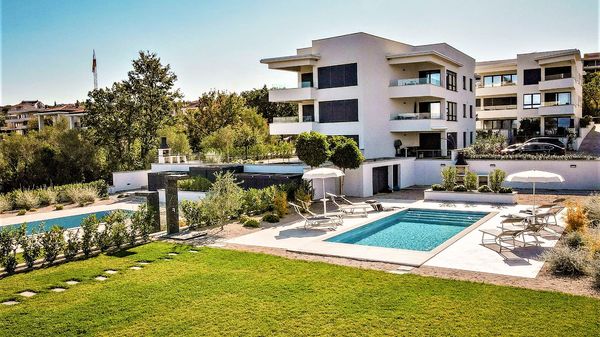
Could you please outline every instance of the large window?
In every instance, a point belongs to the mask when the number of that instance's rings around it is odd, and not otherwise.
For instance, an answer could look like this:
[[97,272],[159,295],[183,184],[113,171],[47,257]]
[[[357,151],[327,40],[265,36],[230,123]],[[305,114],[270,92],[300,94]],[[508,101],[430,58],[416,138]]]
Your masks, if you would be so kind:
[[570,128],[574,128],[574,119],[567,117],[546,117],[544,120],[544,131],[546,136],[551,136],[566,137],[568,134]]
[[447,112],[446,110],[447,120],[450,121],[457,121],[457,103],[453,102],[447,102]]
[[303,122],[314,122],[314,105],[310,104],[311,105],[302,105],[302,108]]
[[[428,117],[432,119],[441,119],[441,106],[440,102],[419,102],[418,107],[419,105],[419,110],[420,118],[424,118],[426,119]],[[426,115],[429,114],[429,116]]]
[[457,74],[454,72],[447,70],[446,73],[446,88],[449,90],[457,91]]
[[351,99],[349,100],[345,100],[329,101],[319,102],[319,122],[322,123],[347,122],[353,122],[358,121],[358,99]]
[[515,74],[506,74],[502,75],[492,75],[484,76],[484,87],[497,87],[502,86],[513,85],[517,84],[517,75]]
[[447,135],[447,149],[448,151],[457,149],[457,132],[448,132]]
[[524,94],[523,99],[523,108],[526,109],[538,108],[541,104],[541,97],[539,93],[534,93],[536,94]]
[[357,86],[357,66],[356,62],[351,64],[347,64],[334,66],[322,67],[318,68],[318,83],[319,89],[353,86]]
[[567,105],[571,104],[571,93],[567,92],[562,92],[560,93],[546,93],[544,97],[545,103],[545,105]]
[[509,96],[507,97],[496,97],[484,98],[483,101],[484,106],[483,109],[486,110],[497,110],[516,109],[517,101],[517,96]]
[[550,80],[566,78],[570,78],[571,76],[571,67],[569,66],[565,66],[561,67],[553,67],[545,68],[545,80]]
[[419,84],[431,84],[439,86],[441,85],[441,75],[440,70],[429,70],[425,71],[419,71]]
[[466,118],[466,104],[463,104],[463,118]]
[[309,87],[313,87],[313,74],[312,72],[310,73],[305,73],[301,74],[301,87],[304,88]]
[[510,130],[513,128],[514,120],[486,120],[484,121],[483,122],[483,129],[486,130]]
[[541,70],[542,69],[539,68],[535,69],[526,69],[524,70],[523,83],[525,85],[530,85],[537,84],[540,82],[541,78]]

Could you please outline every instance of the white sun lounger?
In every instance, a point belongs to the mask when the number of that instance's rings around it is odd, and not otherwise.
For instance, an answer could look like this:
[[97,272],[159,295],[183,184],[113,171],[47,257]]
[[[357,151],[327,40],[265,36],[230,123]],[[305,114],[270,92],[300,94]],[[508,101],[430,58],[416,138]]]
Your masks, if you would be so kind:
[[368,210],[374,208],[370,204],[364,203],[365,204],[343,205],[336,203],[336,196],[332,194],[327,193],[331,199],[332,203],[337,206],[339,211],[347,215],[361,215],[367,218],[368,214]]
[[302,214],[301,207],[293,203],[289,203],[294,209],[297,214],[304,219],[304,229],[317,228],[328,228],[334,230],[336,229],[336,226],[340,226],[343,224],[343,220],[340,216],[332,215],[316,215],[306,216]]

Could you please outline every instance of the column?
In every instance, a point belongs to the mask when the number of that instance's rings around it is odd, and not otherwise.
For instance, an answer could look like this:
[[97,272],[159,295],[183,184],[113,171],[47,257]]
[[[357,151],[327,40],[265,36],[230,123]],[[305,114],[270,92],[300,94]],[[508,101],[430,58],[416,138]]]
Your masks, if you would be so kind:
[[43,124],[43,117],[39,115],[37,115],[38,121],[38,127],[40,131],[42,130],[43,126],[44,122]]
[[440,145],[441,151],[441,155],[443,156],[447,156],[447,133],[448,132],[444,131],[440,133],[441,144]]
[[174,176],[166,176],[166,186],[165,190],[166,202],[166,214],[167,230],[167,234],[174,234],[179,232],[178,200],[178,192],[177,183],[178,177]]

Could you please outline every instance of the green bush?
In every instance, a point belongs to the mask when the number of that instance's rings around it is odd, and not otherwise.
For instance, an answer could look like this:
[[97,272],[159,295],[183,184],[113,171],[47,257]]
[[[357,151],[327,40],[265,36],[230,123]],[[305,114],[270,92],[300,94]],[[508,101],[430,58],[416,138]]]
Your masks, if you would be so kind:
[[431,184],[431,189],[434,191],[445,191],[446,189],[440,184],[433,184],[432,186]]
[[40,235],[40,240],[42,247],[45,262],[49,264],[53,263],[62,250],[65,244],[64,235],[64,230],[60,227],[55,225],[49,230],[45,232]]
[[258,220],[254,219],[250,219],[246,221],[245,221],[243,225],[244,227],[255,228],[259,228],[260,226],[260,222]]
[[599,157],[593,154],[577,153],[571,153],[564,155],[533,154],[514,154],[510,155],[494,154],[469,154],[468,156],[466,151],[466,159],[483,160],[556,160],[562,161],[581,160],[595,160]]
[[454,192],[465,192],[469,190],[463,185],[456,185],[453,189]]
[[568,247],[572,249],[576,249],[581,248],[585,245],[585,239],[583,235],[580,231],[573,231],[566,234],[563,239],[563,243]]
[[186,191],[208,191],[213,184],[207,179],[203,177],[192,177],[192,178],[180,180],[177,182],[179,190]]
[[248,220],[252,219],[250,217],[244,214],[243,214],[238,218],[238,222],[241,224],[245,224]]
[[131,216],[131,224],[132,228],[136,231],[144,242],[149,241],[149,236],[152,231],[157,225],[155,222],[155,218],[156,212],[153,207],[151,207],[146,204],[141,204],[138,208]]
[[65,193],[69,201],[82,206],[86,204],[95,202],[98,197],[98,192],[96,188],[89,185],[83,186],[71,186],[65,189]]
[[10,199],[7,195],[0,195],[0,214],[1,214],[6,211],[8,211],[12,209],[12,202]]
[[63,210],[64,208],[64,206],[62,205],[56,205],[55,208],[56,211]]
[[110,213],[103,218],[103,221],[105,221],[109,234],[109,245],[113,245],[119,248],[124,244],[127,239],[127,232],[126,223],[127,215],[123,210],[118,210]]
[[280,218],[283,217],[288,214],[287,195],[285,191],[279,190],[277,192],[276,190],[273,200],[273,208],[275,212]]
[[69,261],[73,260],[76,256],[80,249],[81,245],[78,234],[79,234],[79,230],[75,231],[68,231],[67,233],[67,237],[64,248],[64,256],[67,261]]
[[32,268],[37,260],[41,253],[41,245],[39,241],[39,233],[43,232],[45,228],[41,227],[40,228],[38,233],[34,230],[32,232],[29,236],[26,235],[26,231],[27,225],[22,223],[20,231],[21,231],[20,240],[19,244],[20,244],[22,251],[22,255],[25,262],[28,268]]
[[89,257],[95,245],[95,241],[98,230],[99,222],[95,215],[91,215],[85,218],[84,218],[80,225],[83,232],[81,239],[81,248],[85,256]]
[[474,191],[472,190],[477,190],[478,186],[478,177],[476,173],[472,172],[467,169],[467,170],[464,177],[464,184],[467,189],[467,190]]
[[498,191],[498,193],[512,193],[513,191],[514,190],[510,187],[500,187]]
[[443,168],[441,172],[442,180],[442,185],[446,191],[452,191],[454,187],[456,182],[456,178],[457,174],[456,167],[452,166],[450,166]]
[[18,211],[17,216],[22,216],[26,214],[26,210],[22,209]]
[[262,217],[262,221],[268,222],[271,223],[276,223],[280,221],[280,219],[278,215],[273,213],[267,213]]
[[491,190],[495,192],[498,192],[501,187],[501,185],[504,180],[506,176],[506,172],[500,169],[494,169],[493,171],[489,173],[488,180],[488,184]]
[[594,261],[594,262],[591,269],[591,273],[593,285],[596,289],[600,289],[600,259],[598,259]]
[[560,245],[562,246],[556,246],[551,250],[543,255],[543,257],[548,265],[549,269],[555,274],[559,275],[576,276],[584,275],[588,270],[589,265],[588,252],[583,249],[572,249],[566,246]]
[[40,205],[45,206],[51,205],[56,203],[58,198],[58,192],[57,192],[52,188],[49,188],[45,189],[40,189],[36,191],[39,199]]
[[16,254],[18,243],[18,234],[16,229],[12,226],[5,226],[0,229],[0,263],[8,274],[12,274],[15,270],[17,265]]
[[14,202],[16,207],[28,210],[36,208],[40,205],[40,200],[36,191],[32,190],[18,190],[14,192]]
[[188,226],[192,229],[208,225],[209,223],[204,205],[202,200],[198,201],[183,200],[180,204],[180,208]]
[[488,193],[493,192],[490,188],[490,187],[486,185],[482,185],[478,188],[478,192],[484,193]]
[[464,149],[464,153],[466,157],[470,157],[478,155],[497,154],[505,147],[506,141],[506,137],[500,134],[496,133],[489,134],[481,132],[477,132],[476,140],[472,145]]

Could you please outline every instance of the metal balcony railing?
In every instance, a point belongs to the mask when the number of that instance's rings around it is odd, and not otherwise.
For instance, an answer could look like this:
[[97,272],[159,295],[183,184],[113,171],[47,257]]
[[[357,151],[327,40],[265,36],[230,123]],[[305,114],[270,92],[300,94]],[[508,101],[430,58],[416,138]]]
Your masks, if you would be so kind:
[[399,79],[389,81],[390,82],[390,86],[405,86],[412,85],[433,84],[431,85],[441,86],[441,81],[438,79],[422,77],[422,78]]
[[517,109],[517,105],[492,105],[494,106],[489,106],[477,107],[476,111],[485,111],[504,110],[510,110]]
[[273,123],[295,123],[299,122],[299,117],[297,116],[293,116],[289,117],[274,117],[273,119]]
[[428,112],[426,113],[392,113],[390,116],[390,120],[410,120],[431,119],[442,119],[442,115],[440,114],[433,114]]

